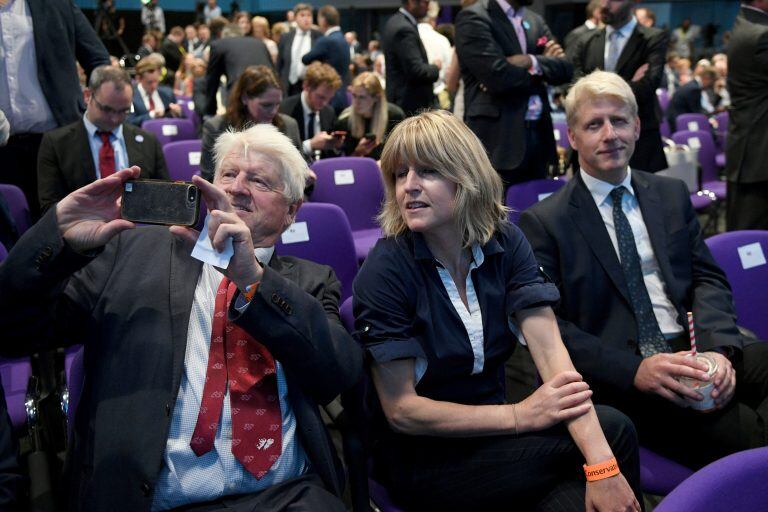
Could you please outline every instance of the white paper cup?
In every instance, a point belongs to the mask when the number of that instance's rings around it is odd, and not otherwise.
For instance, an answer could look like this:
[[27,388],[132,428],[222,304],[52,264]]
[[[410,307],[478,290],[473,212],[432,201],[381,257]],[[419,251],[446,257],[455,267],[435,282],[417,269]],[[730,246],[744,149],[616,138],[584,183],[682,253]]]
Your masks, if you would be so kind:
[[697,354],[696,357],[698,362],[706,364],[708,368],[707,373],[710,378],[708,381],[702,381],[694,378],[686,377],[681,377],[680,382],[700,393],[703,397],[701,401],[695,400],[687,399],[689,406],[697,411],[708,412],[715,409],[714,399],[712,398],[711,393],[714,388],[713,378],[718,369],[718,363],[711,357],[704,354]]

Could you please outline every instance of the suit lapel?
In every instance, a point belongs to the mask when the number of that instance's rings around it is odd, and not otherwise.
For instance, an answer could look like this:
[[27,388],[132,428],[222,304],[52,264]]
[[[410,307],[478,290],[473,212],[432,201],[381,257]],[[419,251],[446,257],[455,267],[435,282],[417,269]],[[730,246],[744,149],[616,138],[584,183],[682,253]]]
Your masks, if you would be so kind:
[[129,166],[138,165],[141,167],[143,172],[149,171],[146,169],[141,165],[144,162],[142,150],[145,146],[136,141],[136,133],[129,129],[127,124],[123,124],[123,137],[125,142],[128,164]]
[[169,303],[171,315],[171,340],[173,344],[173,370],[172,377],[173,381],[170,389],[178,390],[180,383],[185,354],[189,322],[195,290],[202,268],[202,262],[189,258],[189,245],[174,236],[172,243],[169,283]]
[[290,115],[296,120],[299,126],[299,131],[301,139],[303,141],[306,135],[305,128],[305,119],[300,93],[297,99],[296,105],[294,107]]
[[587,66],[586,69],[590,71],[597,69],[605,70],[605,55],[606,33],[605,29],[601,29],[593,38],[593,43],[590,47],[590,59],[594,66]]
[[569,206],[571,216],[579,229],[588,245],[624,299],[629,303],[629,296],[625,277],[615,250],[593,198],[578,174],[574,179]]
[[[623,77],[628,75],[631,79],[631,74],[627,75],[623,73],[623,68],[634,54],[639,48],[643,38],[639,31],[639,25],[634,29],[622,51],[617,62],[616,68],[616,72]],[[632,74],[635,72],[632,69]]]
[[[81,171],[80,176],[76,178],[75,182],[79,188],[96,180],[96,169],[92,155],[88,133],[82,120],[74,127],[75,135],[74,140],[76,140],[80,148],[79,156],[75,157],[81,161]],[[77,168],[73,165],[72,169]]]
[[499,28],[501,32],[508,40],[508,47],[514,50],[511,52],[519,54],[523,52],[522,51],[513,26],[509,19],[495,0],[488,0],[488,11],[492,26]]

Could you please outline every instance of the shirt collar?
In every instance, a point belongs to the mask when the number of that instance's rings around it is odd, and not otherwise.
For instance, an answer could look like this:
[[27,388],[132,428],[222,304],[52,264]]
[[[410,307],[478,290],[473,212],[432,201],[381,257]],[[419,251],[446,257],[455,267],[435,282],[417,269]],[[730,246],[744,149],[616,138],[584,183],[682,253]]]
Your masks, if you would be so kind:
[[591,194],[598,206],[602,206],[605,202],[613,189],[623,185],[631,195],[635,196],[631,183],[631,168],[627,167],[627,175],[623,181],[617,185],[595,178],[586,173],[583,169],[580,169],[580,177]]
[[593,21],[591,19],[587,19],[584,24],[588,29],[592,30],[597,28],[597,24]]
[[509,3],[505,0],[495,0],[504,13],[508,16],[518,17],[522,17],[524,12],[524,7],[520,7],[516,9]]
[[638,23],[636,17],[633,15],[629,21],[623,26],[618,29],[614,29],[611,25],[606,26],[606,37],[610,37],[613,32],[616,31],[621,33],[625,41],[629,38]]
[[[90,139],[96,136],[96,132],[100,130],[88,119],[86,114],[84,112],[83,117],[83,122],[86,130]],[[112,135],[118,140],[121,140],[123,135],[122,136],[123,127],[121,123],[116,129],[112,131]]]
[[[473,263],[475,268],[480,266],[484,262],[485,256],[489,256],[495,254],[504,252],[504,250],[494,236],[489,242],[482,246],[477,243],[473,244],[472,249]],[[410,232],[412,236],[414,247],[414,256],[416,260],[431,260],[437,262],[427,244],[422,234],[415,232]]]
[[402,7],[398,10],[415,26],[417,26],[417,21],[413,15],[403,8]]
[[340,32],[340,28],[339,26],[335,26],[330,28],[323,34],[326,36],[327,36],[335,32]]
[[305,97],[306,93],[307,92],[303,91],[300,94],[300,98],[303,110],[305,116],[312,114],[315,111],[312,111],[307,102]]
[[255,248],[254,253],[257,260],[264,266],[268,265],[275,251],[275,246],[263,248]]

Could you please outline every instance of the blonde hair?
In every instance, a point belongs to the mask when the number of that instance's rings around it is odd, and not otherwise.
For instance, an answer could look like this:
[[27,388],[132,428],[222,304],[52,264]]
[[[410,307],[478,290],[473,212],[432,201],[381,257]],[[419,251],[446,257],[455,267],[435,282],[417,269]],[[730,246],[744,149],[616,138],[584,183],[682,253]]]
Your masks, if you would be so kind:
[[219,175],[224,158],[236,150],[260,153],[270,158],[277,167],[279,174],[284,185],[283,195],[290,204],[295,204],[302,200],[306,181],[309,174],[309,169],[305,160],[287,136],[283,135],[275,126],[268,124],[260,124],[240,131],[234,129],[230,129],[220,135],[216,141],[214,148],[215,178]]
[[251,20],[254,36],[257,28],[262,28],[264,32],[263,35],[266,38],[270,38],[271,36],[270,24],[266,18],[262,16],[254,16]]
[[486,244],[503,223],[507,222],[507,209],[501,201],[503,188],[501,179],[492,166],[485,149],[475,134],[460,120],[448,112],[436,110],[424,112],[400,122],[389,135],[382,154],[381,167],[385,184],[386,198],[378,220],[386,236],[394,236],[404,233],[408,230],[397,203],[395,189],[396,174],[405,166],[414,165],[433,169],[441,176],[457,185],[454,214],[457,229],[461,236],[463,247],[470,247],[475,243]]
[[[364,72],[356,76],[349,87],[350,91],[357,87],[363,87],[374,99],[374,104],[372,108],[372,113],[370,125],[370,131],[374,133],[378,141],[383,141],[388,123],[388,104],[380,80],[372,72]],[[340,119],[349,118],[349,123],[350,131],[352,136],[359,139],[363,137],[365,133],[365,118],[360,114],[355,111],[353,106],[349,106],[340,114]]]
[[571,87],[564,101],[568,127],[574,128],[578,108],[582,103],[596,99],[608,97],[619,101],[628,107],[633,117],[638,117],[638,106],[633,92],[628,83],[616,73],[597,70],[581,78]]

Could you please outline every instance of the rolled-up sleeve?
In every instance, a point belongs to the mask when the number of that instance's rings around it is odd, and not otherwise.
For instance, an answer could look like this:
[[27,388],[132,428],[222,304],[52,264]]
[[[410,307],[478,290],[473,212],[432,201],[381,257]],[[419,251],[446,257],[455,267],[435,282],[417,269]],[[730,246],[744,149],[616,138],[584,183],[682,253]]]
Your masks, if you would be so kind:
[[413,271],[409,266],[405,256],[390,241],[382,240],[369,254],[355,280],[353,288],[354,293],[353,306],[355,318],[355,336],[363,345],[368,356],[379,364],[398,359],[427,359],[419,340],[412,335],[415,315],[417,285],[414,281]]
[[560,299],[559,293],[555,285],[548,278],[538,264],[530,245],[521,232],[515,225],[508,232],[510,238],[508,247],[505,255],[506,287],[506,313],[508,317],[523,309],[545,306],[555,307]]

